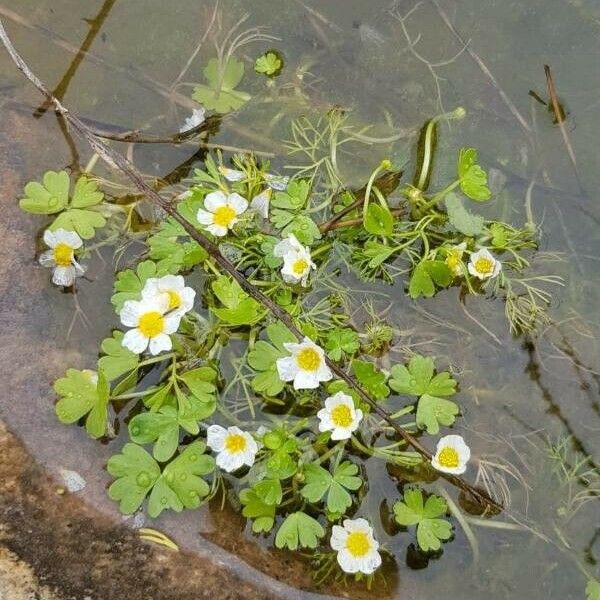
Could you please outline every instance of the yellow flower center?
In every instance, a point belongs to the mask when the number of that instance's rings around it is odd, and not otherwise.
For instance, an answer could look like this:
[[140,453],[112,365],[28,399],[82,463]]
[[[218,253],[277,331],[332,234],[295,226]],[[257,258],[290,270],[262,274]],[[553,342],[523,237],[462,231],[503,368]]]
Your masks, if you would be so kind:
[[168,290],[167,292],[169,302],[168,306],[168,310],[175,310],[181,306],[182,302],[180,294],[172,290]]
[[307,347],[300,350],[297,356],[297,363],[300,368],[306,371],[316,371],[319,367],[321,363],[321,358],[319,354],[315,349],[311,347]]
[[229,227],[229,226],[236,216],[236,212],[231,206],[227,205],[223,205],[215,210],[213,220],[214,224],[224,227]]
[[450,447],[444,447],[439,454],[438,459],[439,464],[444,467],[449,468],[455,468],[459,466],[459,457],[458,453],[454,448]]
[[494,269],[494,261],[488,258],[478,258],[475,263],[475,268],[478,273],[485,274],[491,274]]
[[153,311],[143,314],[140,318],[138,324],[138,328],[145,337],[152,338],[163,332],[164,328],[164,317],[159,311]]
[[309,266],[308,262],[304,259],[298,259],[292,264],[292,269],[295,275],[300,276],[302,276],[305,272],[308,266]]
[[460,253],[455,250],[450,251],[446,259],[446,264],[453,273],[456,273],[459,267],[461,259]]
[[225,444],[225,448],[228,452],[233,453],[238,453],[243,452],[246,448],[247,443],[246,439],[243,435],[239,434],[230,434],[226,437]]
[[350,554],[355,558],[363,557],[370,551],[370,544],[367,533],[360,531],[354,531],[349,534],[346,541],[346,547]]
[[55,247],[53,251],[53,257],[55,262],[57,266],[64,267],[71,266],[73,259],[74,252],[72,248],[67,244],[63,242],[59,242]]
[[353,420],[350,408],[345,404],[340,404],[331,411],[331,419],[336,426],[341,427],[349,427],[352,423]]

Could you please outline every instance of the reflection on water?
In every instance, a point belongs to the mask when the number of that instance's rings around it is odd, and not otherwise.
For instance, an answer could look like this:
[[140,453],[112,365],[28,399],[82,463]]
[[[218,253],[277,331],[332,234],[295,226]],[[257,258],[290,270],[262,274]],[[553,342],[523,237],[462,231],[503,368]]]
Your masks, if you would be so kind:
[[[233,148],[250,148],[273,156],[275,171],[285,168],[282,140],[289,139],[289,119],[303,114],[315,116],[336,104],[346,110],[353,125],[372,125],[364,134],[371,142],[351,144],[339,158],[342,171],[350,182],[359,186],[384,156],[404,163],[416,130],[427,118],[460,105],[467,109],[467,119],[441,127],[437,170],[441,177],[454,169],[455,148],[472,145],[481,149],[482,161],[491,172],[495,198],[481,213],[517,223],[524,221],[528,204],[543,228],[542,249],[560,255],[560,260],[545,264],[567,281],[564,289],[554,289],[550,323],[535,336],[514,339],[508,332],[501,301],[469,297],[462,304],[455,289],[415,304],[397,289],[390,307],[388,285],[369,285],[343,274],[344,285],[354,290],[357,307],[370,300],[373,314],[382,313],[395,330],[393,358],[402,357],[409,347],[432,355],[460,376],[464,427],[479,460],[477,483],[500,490],[518,524],[505,515],[489,521],[468,516],[442,554],[426,560],[410,546],[410,533],[400,533],[388,523],[390,503],[397,497],[402,472],[389,479],[384,463],[368,459],[369,504],[361,509],[375,521],[377,536],[396,558],[388,565],[387,585],[370,595],[431,597],[445,592],[466,598],[583,598],[584,570],[593,575],[599,555],[598,475],[593,470],[599,449],[598,209],[594,193],[600,183],[597,162],[600,14],[594,3],[541,0],[489,4],[433,0],[420,3],[352,0],[267,2],[253,1],[248,26],[265,25],[279,40],[268,43],[282,52],[287,66],[273,87],[253,77],[243,84],[254,100],[212,128],[207,142]],[[13,374],[0,413],[52,473],[66,468],[78,471],[89,481],[84,493],[95,506],[115,513],[104,494],[106,479],[101,467],[114,448],[100,447],[73,428],[60,427],[54,420],[48,392],[51,381],[69,365],[86,365],[115,319],[108,301],[112,279],[112,252],[102,248],[91,262],[88,280],[81,285],[78,303],[94,324],[86,329],[76,315],[70,338],[65,339],[74,315],[73,299],[55,290],[33,264],[35,224],[12,208],[24,182],[48,168],[81,168],[90,156],[2,55],[3,138],[0,166],[5,174],[4,202],[19,233],[12,248],[14,269],[3,271],[3,323],[7,341],[0,363]],[[228,30],[248,9],[246,2],[222,0],[218,19],[213,4],[189,0],[145,5],[114,0],[82,4],[72,0],[23,0],[0,3],[0,13],[15,43],[35,70],[74,111],[108,132],[140,130],[159,136],[176,133],[194,106],[189,94],[213,48],[207,39],[198,47],[208,24]],[[300,562],[282,563],[244,528],[243,521],[214,509],[163,517],[157,526],[191,548],[198,548],[197,530],[260,569],[295,586],[311,586]],[[201,162],[207,150],[196,145],[124,144],[122,148],[146,174],[174,186]],[[566,116],[566,140],[545,107],[527,94],[531,89],[548,102],[543,65],[550,64]],[[263,46],[243,50],[248,66]],[[109,446],[122,446],[124,429]],[[365,310],[356,314],[359,322],[369,319]],[[178,77],[191,56],[190,70]]]

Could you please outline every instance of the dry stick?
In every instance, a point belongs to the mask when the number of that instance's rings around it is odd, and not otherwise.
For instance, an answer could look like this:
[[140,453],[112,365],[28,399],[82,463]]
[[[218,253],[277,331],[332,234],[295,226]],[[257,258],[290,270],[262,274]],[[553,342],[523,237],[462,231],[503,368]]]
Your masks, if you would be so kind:
[[504,102],[520,124],[527,133],[531,133],[531,127],[499,84],[487,66],[471,47],[466,45],[465,41],[440,5],[437,0],[431,0],[441,18],[456,38],[459,43],[463,46],[471,57],[477,64],[481,70],[498,92]]
[[544,65],[544,69],[546,77],[548,89],[553,111],[558,125],[560,129],[566,149],[573,167],[580,191],[583,192],[583,187],[581,182],[574,151],[572,146],[570,140],[558,99],[555,85],[549,65]]
[[[40,92],[46,96],[54,104],[56,111],[63,115],[77,133],[82,136],[105,162],[121,171],[149,200],[162,209],[183,227],[187,234],[201,246],[222,270],[232,276],[245,292],[268,309],[273,316],[283,323],[299,341],[305,337],[298,328],[290,315],[250,283],[246,279],[220,252],[219,247],[201,233],[177,211],[176,205],[163,198],[148,186],[134,166],[122,155],[97,138],[91,130],[75,115],[66,108],[31,71],[13,46],[0,19],[0,39],[18,68]],[[412,435],[399,426],[382,407],[377,404],[343,369],[326,357],[325,362],[334,374],[349,385],[367,405],[426,460],[431,461],[432,453]],[[473,486],[459,476],[445,474],[441,474],[444,478],[476,499],[487,509],[503,510],[502,505],[492,498],[484,491]]]

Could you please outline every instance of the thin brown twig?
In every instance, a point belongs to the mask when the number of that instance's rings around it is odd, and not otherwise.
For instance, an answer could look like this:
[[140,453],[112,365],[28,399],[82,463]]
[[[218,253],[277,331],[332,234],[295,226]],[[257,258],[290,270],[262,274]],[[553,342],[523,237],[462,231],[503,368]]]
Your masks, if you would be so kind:
[[584,192],[580,177],[576,161],[575,153],[571,143],[567,129],[565,125],[564,115],[559,102],[553,77],[549,66],[544,64],[544,68],[552,109],[557,123],[560,129],[564,144],[573,167],[580,191]]
[[[48,89],[30,69],[15,49],[0,20],[0,38],[16,66],[42,94],[52,101],[57,112],[61,113],[74,129],[107,164],[119,170],[153,203],[181,225],[189,236],[199,244],[222,271],[228,273],[248,295],[264,306],[274,317],[283,323],[298,340],[302,340],[304,336],[290,315],[272,300],[255,287],[221,254],[219,247],[198,230],[178,212],[175,204],[161,196],[146,183],[138,171],[125,157],[103,142],[75,115],[68,110]],[[361,388],[359,384],[336,363],[325,357],[326,364],[336,376],[350,386],[366,404],[390,426],[407,444],[411,446],[427,461],[431,461],[432,453],[416,438],[395,422],[388,413]],[[487,509],[494,512],[504,508],[484,490],[476,488],[460,476],[441,473],[442,477],[477,500]]]

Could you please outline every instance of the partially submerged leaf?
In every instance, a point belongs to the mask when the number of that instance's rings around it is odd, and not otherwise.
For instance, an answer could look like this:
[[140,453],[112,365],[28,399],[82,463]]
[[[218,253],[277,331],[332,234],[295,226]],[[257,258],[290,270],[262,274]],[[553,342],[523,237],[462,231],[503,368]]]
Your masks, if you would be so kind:
[[446,196],[445,201],[448,217],[451,224],[456,230],[468,236],[477,236],[482,232],[484,225],[484,217],[472,213],[465,208],[457,195],[451,193]]
[[139,362],[139,356],[122,345],[123,333],[120,331],[114,330],[112,337],[104,339],[101,344],[101,349],[104,354],[98,361],[98,366],[103,372],[107,380],[111,382],[117,379],[122,375],[136,368]]
[[276,547],[280,549],[286,547],[291,550],[295,550],[299,547],[304,548],[316,548],[318,544],[318,539],[325,535],[325,531],[319,522],[305,513],[299,511],[289,514],[279,528],[275,540]]
[[460,185],[461,189],[466,196],[473,200],[481,202],[491,199],[491,192],[487,186],[487,177],[486,173],[477,162],[477,151],[473,148],[462,148],[460,151],[458,165],[458,173],[460,180]]
[[456,416],[459,412],[459,407],[455,402],[441,398],[424,394],[419,400],[417,407],[416,418],[417,426],[422,429],[426,429],[430,435],[438,435],[440,425],[449,426],[453,424]]
[[217,58],[209,59],[203,73],[209,85],[199,85],[195,87],[192,95],[193,99],[203,105],[206,109],[215,111],[223,114],[240,108],[252,97],[248,94],[235,89],[243,77],[244,71],[244,64],[232,55],[221,70],[221,64]]
[[261,319],[264,313],[259,303],[242,290],[241,286],[234,280],[226,275],[222,275],[217,278],[211,286],[216,296],[224,306],[224,308],[211,307],[212,312],[221,320],[227,324],[237,326],[251,324],[255,323]]

